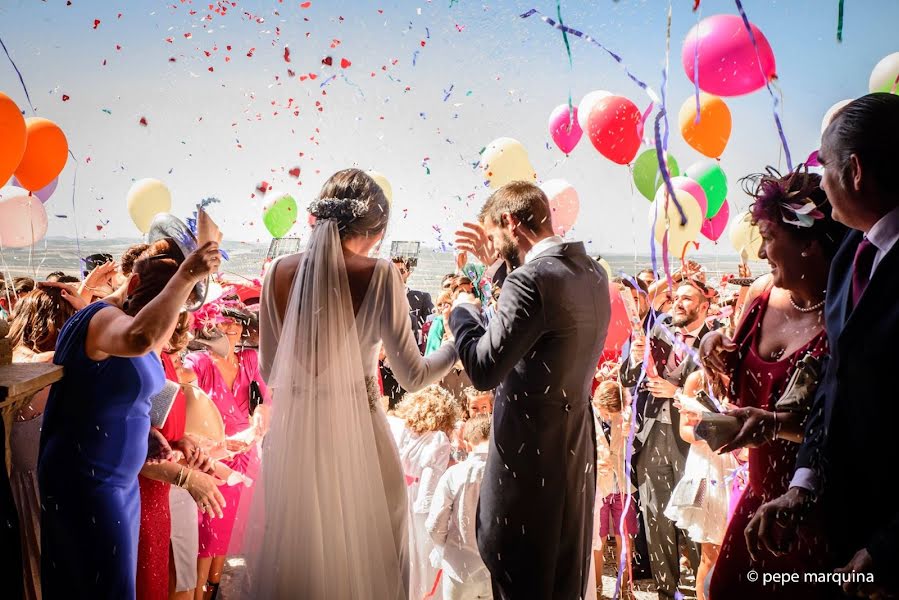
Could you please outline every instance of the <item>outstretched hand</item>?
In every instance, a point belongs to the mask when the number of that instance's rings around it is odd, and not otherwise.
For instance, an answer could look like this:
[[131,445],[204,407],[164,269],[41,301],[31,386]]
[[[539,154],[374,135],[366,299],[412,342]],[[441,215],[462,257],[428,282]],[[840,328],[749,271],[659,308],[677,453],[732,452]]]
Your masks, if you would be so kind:
[[458,252],[462,252],[469,253],[476,257],[484,266],[491,266],[499,257],[492,241],[485,231],[482,225],[475,223],[465,222],[460,230],[455,232],[456,238],[455,243]]

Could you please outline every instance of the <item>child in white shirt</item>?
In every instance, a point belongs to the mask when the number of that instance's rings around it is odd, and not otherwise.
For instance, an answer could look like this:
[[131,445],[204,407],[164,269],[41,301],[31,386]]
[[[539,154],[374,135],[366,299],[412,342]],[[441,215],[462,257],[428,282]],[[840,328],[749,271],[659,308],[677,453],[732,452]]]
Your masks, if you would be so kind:
[[480,487],[485,468],[489,444],[491,421],[487,414],[479,414],[469,419],[465,424],[463,434],[468,453],[467,459],[451,467],[441,477],[433,497],[426,523],[426,527],[436,546],[442,572],[442,591],[444,600],[480,600],[492,598],[490,575],[479,554],[475,533],[476,516]]

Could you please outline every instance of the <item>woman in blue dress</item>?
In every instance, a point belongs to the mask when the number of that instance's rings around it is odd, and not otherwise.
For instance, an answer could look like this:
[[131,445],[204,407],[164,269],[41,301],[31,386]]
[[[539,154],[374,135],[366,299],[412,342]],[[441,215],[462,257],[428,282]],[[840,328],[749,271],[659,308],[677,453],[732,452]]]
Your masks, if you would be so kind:
[[44,599],[79,598],[128,600],[134,598],[140,511],[138,474],[148,457],[150,398],[162,388],[165,378],[160,358],[152,351],[171,336],[179,314],[196,284],[218,266],[220,260],[217,243],[209,242],[186,258],[172,239],[156,241],[135,264],[130,282],[112,295],[79,311],[64,326],[58,338],[54,362],[64,367],[64,379],[53,385],[46,407],[41,438],[38,472],[41,500],[42,586]]

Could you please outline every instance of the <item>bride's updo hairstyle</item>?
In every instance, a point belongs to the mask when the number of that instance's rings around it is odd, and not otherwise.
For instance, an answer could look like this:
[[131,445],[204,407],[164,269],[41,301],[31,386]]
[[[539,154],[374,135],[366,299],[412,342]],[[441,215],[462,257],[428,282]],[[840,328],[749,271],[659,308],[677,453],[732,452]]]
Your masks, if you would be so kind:
[[319,197],[309,205],[308,210],[317,220],[331,219],[337,223],[340,239],[377,236],[385,230],[388,222],[390,208],[385,194],[372,178],[359,169],[346,169],[337,172],[330,177],[322,187]]

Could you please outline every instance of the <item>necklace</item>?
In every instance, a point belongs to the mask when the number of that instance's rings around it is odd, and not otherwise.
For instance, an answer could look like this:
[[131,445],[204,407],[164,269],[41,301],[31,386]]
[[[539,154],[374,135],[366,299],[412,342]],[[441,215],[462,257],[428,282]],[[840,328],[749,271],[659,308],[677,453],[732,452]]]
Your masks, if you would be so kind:
[[813,305],[806,307],[802,307],[796,303],[791,292],[790,297],[790,302],[794,309],[802,313],[809,313],[814,312],[820,310],[824,306],[826,297],[819,302]]

